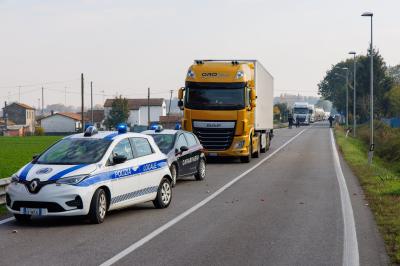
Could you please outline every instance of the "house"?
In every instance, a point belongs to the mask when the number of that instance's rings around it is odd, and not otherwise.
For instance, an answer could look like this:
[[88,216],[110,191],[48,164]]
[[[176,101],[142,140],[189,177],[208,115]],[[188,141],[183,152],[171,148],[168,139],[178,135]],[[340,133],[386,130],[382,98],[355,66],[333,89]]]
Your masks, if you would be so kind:
[[176,125],[181,123],[182,117],[182,115],[178,113],[179,114],[172,114],[165,116],[160,116],[160,120],[159,121],[161,125],[163,125],[164,128],[167,128],[174,129]]
[[[104,123],[105,117],[104,110],[102,109],[100,110],[93,110],[93,125],[98,129],[104,129]],[[91,110],[89,110],[83,114],[85,114],[85,120],[91,122]]]
[[[127,99],[128,103],[129,115],[127,123],[132,126],[137,125],[148,125],[148,99]],[[164,98],[149,98],[150,114],[150,122],[158,122],[160,117],[166,115],[166,104]],[[114,99],[107,99],[104,104],[104,113],[106,119],[113,105]]]
[[46,134],[65,134],[74,133],[78,131],[82,128],[81,119],[81,115],[76,113],[64,112],[56,113],[47,116],[42,118],[40,121],[41,126]]
[[35,129],[35,108],[25,104],[15,102],[3,108],[3,112],[4,116],[7,116],[7,118],[15,123],[15,125],[20,125],[25,127],[26,129],[25,133],[29,134],[33,134]]
[[28,134],[28,126],[24,125],[8,125],[6,130],[3,133],[4,136],[24,136]]

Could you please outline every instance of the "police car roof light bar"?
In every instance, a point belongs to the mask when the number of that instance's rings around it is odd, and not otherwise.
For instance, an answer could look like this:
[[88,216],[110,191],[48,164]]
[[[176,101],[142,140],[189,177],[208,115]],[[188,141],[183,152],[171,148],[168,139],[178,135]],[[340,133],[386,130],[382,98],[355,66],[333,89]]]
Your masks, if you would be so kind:
[[117,128],[118,134],[122,134],[127,133],[128,129],[128,128],[127,124],[123,123],[121,123],[117,125]]
[[84,137],[89,137],[98,133],[98,131],[96,127],[94,126],[88,126],[85,131],[84,133]]

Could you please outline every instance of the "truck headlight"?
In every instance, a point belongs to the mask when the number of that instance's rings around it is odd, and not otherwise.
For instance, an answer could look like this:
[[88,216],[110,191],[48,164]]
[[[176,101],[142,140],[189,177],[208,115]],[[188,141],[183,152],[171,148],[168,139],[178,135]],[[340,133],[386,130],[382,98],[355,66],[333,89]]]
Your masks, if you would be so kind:
[[239,149],[243,148],[244,144],[245,144],[245,140],[240,140],[242,141],[237,141],[234,145],[234,149]]
[[20,180],[17,174],[13,174],[11,177],[11,182],[14,183],[18,183]]
[[87,175],[75,175],[77,176],[73,176],[62,178],[56,181],[56,184],[64,184],[73,185],[77,184],[83,180],[87,177],[89,176]]

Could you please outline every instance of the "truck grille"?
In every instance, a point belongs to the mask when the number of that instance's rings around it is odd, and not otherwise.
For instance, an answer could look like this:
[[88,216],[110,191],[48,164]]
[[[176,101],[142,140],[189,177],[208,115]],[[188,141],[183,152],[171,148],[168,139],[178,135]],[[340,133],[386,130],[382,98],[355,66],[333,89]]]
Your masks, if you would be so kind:
[[305,122],[305,117],[297,117],[296,119],[300,122]]
[[231,146],[234,136],[235,128],[199,128],[193,127],[193,132],[199,139],[204,148],[208,150],[218,151],[227,150]]

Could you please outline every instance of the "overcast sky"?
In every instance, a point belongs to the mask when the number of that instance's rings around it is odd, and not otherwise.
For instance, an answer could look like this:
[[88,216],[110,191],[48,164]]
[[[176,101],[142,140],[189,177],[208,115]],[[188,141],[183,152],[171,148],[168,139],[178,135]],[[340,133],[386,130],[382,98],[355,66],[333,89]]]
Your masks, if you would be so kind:
[[369,44],[369,19],[359,15],[365,11],[374,11],[374,46],[378,48],[389,65],[400,64],[400,0],[356,0],[348,1],[296,0],[264,1],[258,0],[144,1],[103,0],[27,1],[0,1],[0,101],[18,101],[20,85],[22,102],[37,106],[42,83],[45,89],[45,104],[56,103],[65,103],[65,89],[67,93],[66,105],[79,105],[80,73],[84,73],[86,90],[89,91],[89,81],[94,81],[95,103],[102,103],[104,90],[105,98],[118,94],[130,97],[147,97],[147,87],[151,87],[153,97],[169,97],[169,90],[183,86],[187,68],[195,59],[216,58],[258,59],[275,77],[275,95],[282,93],[300,93],[306,95],[317,95],[317,85],[331,65],[348,57],[347,53],[352,50],[365,54]]

